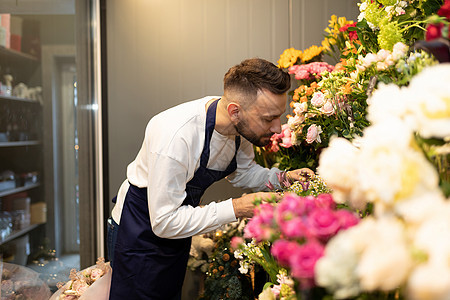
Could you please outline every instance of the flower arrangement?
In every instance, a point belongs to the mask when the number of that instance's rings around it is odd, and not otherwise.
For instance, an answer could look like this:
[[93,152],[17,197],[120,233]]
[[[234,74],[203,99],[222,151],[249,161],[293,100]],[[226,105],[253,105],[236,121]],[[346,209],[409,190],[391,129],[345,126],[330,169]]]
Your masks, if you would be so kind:
[[[302,51],[292,48],[288,49],[280,56],[279,67],[286,68],[298,80],[299,86],[292,92],[291,113],[287,117],[287,124],[283,124],[281,133],[273,135],[269,147],[256,149],[256,161],[266,167],[276,166],[281,169],[293,169],[307,167],[316,170],[321,152],[328,146],[331,137],[336,136],[343,137],[351,141],[363,135],[363,130],[371,123],[367,118],[367,99],[376,89],[379,83],[394,83],[400,86],[407,86],[412,78],[424,68],[438,62],[427,51],[415,50],[410,47],[416,40],[424,37],[425,30],[421,25],[438,19],[445,23],[446,6],[440,7],[442,0],[419,1],[370,1],[362,0],[359,6],[361,12],[356,23],[347,19],[333,15],[325,31],[327,35],[322,45],[320,54],[315,57],[313,63],[304,57],[306,50]],[[330,55],[340,54],[340,62],[333,66],[319,60],[323,53]],[[433,15],[437,10],[440,16]]]
[[[446,263],[450,255],[450,243],[441,237],[450,235],[450,203],[448,198],[450,194],[448,164],[450,136],[450,115],[449,108],[450,90],[447,84],[450,80],[450,66],[445,64],[427,68],[412,79],[408,88],[391,84],[380,87],[369,100],[369,111],[368,118],[373,124],[364,130],[364,135],[353,144],[342,138],[333,139],[321,156],[318,171],[333,190],[333,198],[339,203],[345,203],[354,208],[364,207],[368,203],[372,203],[374,208],[373,215],[364,219],[360,223],[344,232],[338,234],[326,245],[323,256],[317,262],[315,272],[316,282],[327,289],[337,299],[355,297],[364,292],[398,292],[409,299],[447,299],[450,295],[450,266]],[[436,160],[447,162],[443,165],[430,163]],[[441,151],[430,151],[429,145],[436,147]]]
[[69,281],[65,283],[58,283],[57,286],[61,292],[58,299],[70,300],[79,299],[87,290],[91,285],[107,273],[110,272],[111,268],[107,262],[106,264],[104,258],[99,258],[94,266],[78,272],[74,268],[70,272]]
[[270,276],[271,282],[266,286],[273,285],[272,292],[280,297],[292,296],[300,290],[309,290],[315,286],[314,273],[316,261],[323,256],[324,247],[331,238],[339,232],[357,224],[359,219],[357,215],[345,209],[338,209],[330,194],[321,194],[316,197],[312,196],[301,197],[287,192],[279,203],[262,203],[255,210],[255,215],[248,223],[244,230],[244,238],[251,239],[251,243],[246,243],[242,238],[234,237],[232,242],[236,257],[244,260],[242,264],[256,263],[262,266]]

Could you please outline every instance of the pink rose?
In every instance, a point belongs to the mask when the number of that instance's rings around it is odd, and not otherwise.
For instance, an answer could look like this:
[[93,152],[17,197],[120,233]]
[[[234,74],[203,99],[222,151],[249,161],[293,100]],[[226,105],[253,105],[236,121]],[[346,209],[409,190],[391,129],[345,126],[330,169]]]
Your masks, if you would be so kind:
[[344,209],[342,209],[337,211],[336,210],[336,215],[339,221],[340,225],[340,229],[347,229],[359,223],[359,219],[356,215],[349,211]]
[[77,295],[82,295],[87,289],[89,286],[86,281],[82,280],[75,280],[72,285],[72,290],[76,291],[79,294]]
[[308,217],[307,222],[309,231],[311,235],[317,238],[322,241],[326,241],[337,233],[340,228],[341,223],[338,217],[334,211],[329,209],[318,208],[311,212]]
[[101,277],[104,273],[103,269],[95,268],[91,270],[91,272],[90,276],[93,281],[95,281]]
[[307,226],[304,223],[300,217],[295,217],[295,218],[285,221],[280,222],[279,225],[281,233],[287,238],[289,238],[293,239],[306,237],[308,232]]
[[328,116],[333,115],[335,112],[334,106],[331,101],[327,101],[320,109],[321,112]]
[[379,61],[383,61],[387,59],[391,54],[391,52],[390,51],[385,49],[381,49],[381,51],[380,49],[376,55],[377,55],[377,60]]
[[294,102],[294,113],[297,115],[301,115],[308,110],[308,106],[307,102],[304,102],[300,103],[296,102],[295,104]]
[[301,216],[307,212],[307,208],[306,203],[303,198],[292,193],[286,193],[282,199],[277,206],[276,211],[277,222],[279,223],[284,221],[293,219],[294,217]]
[[247,238],[255,238],[258,242],[261,241],[270,239],[270,238],[274,233],[274,229],[272,229],[271,224],[268,224],[264,223],[264,219],[260,216],[259,215],[255,215],[248,223],[244,229],[244,237]]
[[314,124],[312,124],[308,129],[306,138],[306,142],[310,144],[316,141],[321,144],[320,133],[322,133],[321,126],[318,126]]
[[317,196],[315,200],[316,206],[320,208],[331,209],[335,209],[336,205],[331,195],[332,194],[321,194]]
[[323,106],[326,101],[325,98],[324,94],[321,92],[315,92],[311,100],[311,104],[316,107],[319,107]]
[[280,264],[280,265],[285,266],[289,266],[289,261],[292,254],[292,253],[296,252],[300,245],[295,242],[291,242],[286,240],[280,239],[276,241],[272,245],[271,249],[271,253]]
[[231,238],[230,245],[232,249],[238,249],[240,245],[244,243],[244,239],[242,237],[234,236]]
[[262,223],[268,225],[272,224],[273,219],[274,215],[274,206],[268,203],[262,203],[257,209],[257,216],[261,219]]
[[324,254],[324,247],[320,243],[316,242],[309,242],[305,244],[300,246],[295,249],[291,253],[289,261],[292,276],[298,279],[302,282],[310,282],[312,286],[312,284],[314,277],[314,270],[316,263]]
[[282,130],[281,134],[283,135],[281,139],[283,141],[279,144],[282,146],[286,148],[288,148],[292,146],[292,142],[290,126],[287,124],[283,124],[282,126]]
[[303,123],[305,119],[305,115],[304,114],[298,115],[296,114],[295,116],[291,117],[288,118],[288,123],[287,123],[290,127],[290,128],[294,129],[299,125]]
[[368,67],[372,65],[370,64],[377,62],[377,55],[373,53],[368,53],[362,60],[363,66],[367,68]]

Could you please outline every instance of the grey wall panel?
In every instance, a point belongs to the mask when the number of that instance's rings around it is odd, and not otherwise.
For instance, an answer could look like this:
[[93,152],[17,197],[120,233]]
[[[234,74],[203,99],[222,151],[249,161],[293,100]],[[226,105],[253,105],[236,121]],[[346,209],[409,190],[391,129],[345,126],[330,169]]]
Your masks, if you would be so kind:
[[[110,195],[114,196],[125,177],[127,164],[133,160],[141,144],[145,126],[149,119],[159,112],[180,103],[208,95],[222,95],[222,75],[233,65],[248,57],[262,57],[276,63],[282,51],[292,45],[300,50],[322,41],[323,29],[327,26],[330,15],[334,13],[355,19],[357,15],[356,0],[172,0],[168,1],[156,0],[108,0],[107,5],[108,90]],[[205,195],[205,199],[220,199],[241,194],[243,190],[231,189],[228,183],[221,182],[212,187]],[[292,18],[291,23],[289,16],[291,12]]]

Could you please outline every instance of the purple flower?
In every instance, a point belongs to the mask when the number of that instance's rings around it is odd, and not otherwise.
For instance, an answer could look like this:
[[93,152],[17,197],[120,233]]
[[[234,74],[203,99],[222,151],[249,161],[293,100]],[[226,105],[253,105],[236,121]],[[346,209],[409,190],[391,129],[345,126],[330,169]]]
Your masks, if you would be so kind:
[[265,184],[265,185],[268,189],[272,191],[276,189],[275,188],[271,182],[269,180],[268,183]]

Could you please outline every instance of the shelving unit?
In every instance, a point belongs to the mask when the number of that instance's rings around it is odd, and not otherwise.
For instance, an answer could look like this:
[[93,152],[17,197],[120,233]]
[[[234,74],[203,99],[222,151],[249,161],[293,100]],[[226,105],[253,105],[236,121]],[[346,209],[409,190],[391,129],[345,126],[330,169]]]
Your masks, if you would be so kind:
[[[0,215],[7,220],[12,220],[9,227],[0,235],[0,250],[4,253],[3,258],[19,264],[26,263],[26,257],[32,256],[34,250],[39,245],[33,245],[38,241],[42,241],[45,237],[45,222],[37,222],[33,225],[30,221],[31,207],[37,203],[45,203],[43,179],[43,110],[42,103],[36,100],[7,95],[3,93],[0,97],[0,180],[6,180],[2,174],[13,174],[14,178],[13,188],[0,191]],[[40,60],[34,56],[0,46],[0,66],[4,76],[5,69],[10,70],[14,78],[13,87],[22,81],[29,87],[41,85],[41,77]],[[25,180],[27,173],[36,174],[36,180]],[[29,245],[23,247],[24,242]]]

